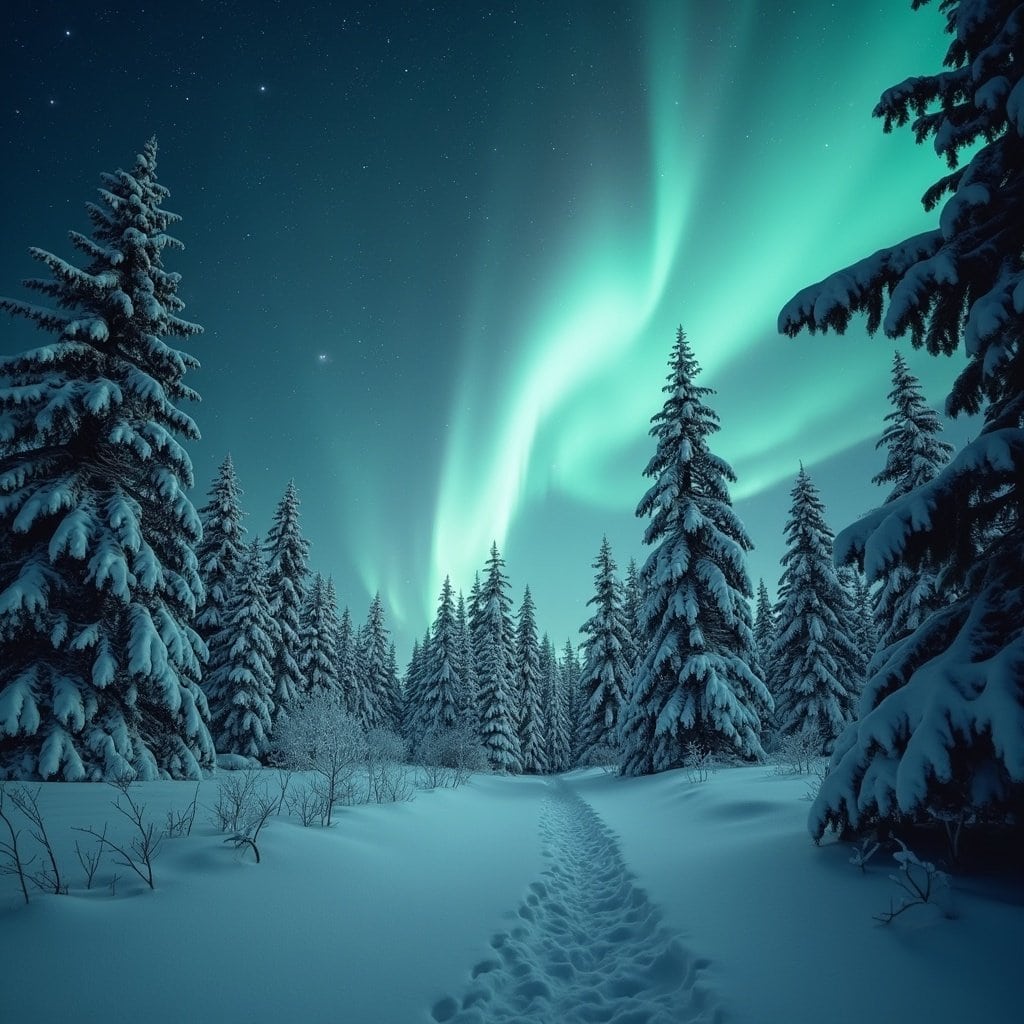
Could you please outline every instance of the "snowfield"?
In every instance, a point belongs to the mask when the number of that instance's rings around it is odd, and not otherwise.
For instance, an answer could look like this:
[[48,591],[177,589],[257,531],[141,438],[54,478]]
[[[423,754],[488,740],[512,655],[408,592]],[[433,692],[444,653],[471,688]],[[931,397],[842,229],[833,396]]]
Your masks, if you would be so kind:
[[[851,848],[831,842],[816,849],[806,832],[808,776],[780,776],[763,766],[723,769],[697,784],[682,771],[631,780],[592,770],[549,779],[477,775],[458,790],[419,791],[411,803],[340,808],[332,829],[306,828],[286,816],[272,818],[259,838],[261,862],[226,843],[210,817],[225,771],[202,784],[192,836],[165,840],[154,863],[155,891],[106,855],[89,891],[73,847],[94,845],[73,826],[90,826],[128,837],[109,785],[41,785],[39,803],[71,895],[34,894],[26,907],[13,876],[0,876],[0,1020],[29,1024],[63,1021],[254,1024],[288,1021],[381,1024],[523,1022],[637,1024],[772,1024],[901,1022],[1009,1024],[1019,1003],[1020,940],[1024,937],[1024,882],[1021,877],[954,878],[940,906],[913,907],[885,927],[875,920],[898,896],[891,853],[876,853],[863,873],[850,863]],[[158,825],[192,799],[194,784],[161,782],[133,785],[131,792]],[[37,849],[26,827],[20,838],[23,849]],[[276,773],[267,771],[267,787],[276,792]]]

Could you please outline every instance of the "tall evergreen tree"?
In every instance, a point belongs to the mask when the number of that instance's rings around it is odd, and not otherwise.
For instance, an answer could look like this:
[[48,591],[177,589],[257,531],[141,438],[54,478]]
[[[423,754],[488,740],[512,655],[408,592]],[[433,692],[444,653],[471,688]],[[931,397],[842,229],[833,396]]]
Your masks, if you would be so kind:
[[719,429],[717,415],[704,403],[714,390],[695,384],[700,368],[680,326],[672,351],[664,407],[651,420],[657,447],[643,474],[655,481],[638,505],[637,516],[651,516],[643,540],[654,547],[642,571],[646,589],[644,657],[633,679],[622,721],[623,771],[628,774],[647,774],[681,765],[688,745],[749,758],[762,756],[759,708],[772,705],[763,681],[757,676],[748,604],[752,591],[745,562],[752,544],[732,507],[728,484],[736,479],[731,467],[709,449],[708,437]]
[[414,744],[422,740],[428,729],[435,727],[449,729],[460,721],[460,703],[463,698],[463,682],[460,675],[460,667],[462,659],[461,642],[458,632],[454,591],[450,579],[446,575],[438,600],[438,609],[429,638],[429,646],[424,654],[419,683],[417,700],[409,702],[413,717],[410,739]]
[[824,506],[807,472],[801,467],[791,494],[793,499],[785,532],[787,548],[782,558],[783,573],[779,582],[775,641],[768,658],[772,668],[771,687],[775,699],[778,728],[782,735],[803,735],[819,739],[822,753],[827,753],[850,717],[858,678],[860,654],[849,632],[849,607],[846,593],[832,561],[833,535],[826,522]]
[[342,692],[338,675],[337,650],[338,624],[333,584],[330,583],[318,572],[314,577],[306,597],[299,634],[298,662],[302,680],[302,696],[328,696],[342,702]]
[[482,745],[490,766],[498,770],[519,773],[523,769],[518,729],[519,705],[514,692],[513,630],[508,580],[503,571],[504,563],[494,542],[486,568],[486,578],[480,587],[477,605],[477,622],[475,650],[479,690],[478,696]]
[[272,617],[275,623],[275,652],[273,665],[275,714],[275,724],[304,689],[303,673],[299,665],[300,633],[307,586],[309,546],[300,529],[300,503],[294,481],[290,481],[275,511],[265,545],[267,569],[267,586]]
[[623,590],[622,608],[629,644],[625,654],[630,676],[635,672],[640,660],[643,631],[643,589],[639,570],[635,559],[631,558],[627,566]]
[[557,653],[549,635],[545,633],[540,643],[540,664],[541,686],[544,699],[546,754],[548,771],[554,773],[565,771],[569,766],[569,753],[568,730],[565,714],[565,707],[561,692],[558,658]]
[[402,733],[413,750],[417,747],[425,730],[422,724],[420,709],[424,703],[423,690],[423,655],[420,641],[417,637],[414,642],[406,670],[404,684],[404,698],[402,718]]
[[515,688],[518,693],[520,704],[519,733],[522,768],[525,773],[545,773],[548,769],[546,729],[546,716],[544,712],[539,643],[538,639],[534,604],[530,590],[527,585],[520,608],[515,641]]
[[468,723],[478,732],[479,720],[477,701],[477,680],[472,638],[465,598],[460,590],[456,606],[456,629],[460,653],[459,657],[462,683],[462,689],[459,701],[459,713],[462,720]]
[[224,611],[222,628],[210,644],[224,655],[204,681],[211,712],[213,734],[218,752],[236,754],[261,760],[269,753],[271,739],[274,689],[272,670],[274,625],[265,586],[265,572],[258,540],[246,548],[235,579],[230,586],[230,596]]
[[209,502],[198,510],[204,533],[196,551],[200,576],[204,586],[205,596],[195,621],[195,629],[209,648],[211,638],[222,629],[224,611],[229,601],[231,588],[237,578],[241,562],[246,556],[244,537],[246,531],[242,524],[243,514],[240,504],[241,491],[230,454],[222,462],[209,493]]
[[580,726],[581,757],[586,762],[588,752],[602,747],[617,751],[619,744],[620,718],[632,677],[626,657],[631,645],[622,606],[621,586],[616,576],[616,567],[608,540],[605,536],[593,566],[597,571],[594,579],[595,591],[587,604],[594,606],[594,613],[580,629],[588,638],[584,641],[585,660],[581,678],[583,696]]
[[756,608],[753,628],[755,647],[762,670],[762,676],[766,679],[770,677],[770,654],[774,641],[776,630],[775,614],[765,582],[762,577],[759,581],[756,600]]
[[1024,496],[1024,353],[1020,341],[1024,319],[1024,221],[1021,196],[1024,183],[1024,119],[1022,111],[1024,25],[1016,5],[974,0],[948,0],[940,6],[951,37],[942,72],[912,77],[885,92],[875,110],[887,129],[911,120],[918,142],[930,137],[950,168],[923,194],[926,210],[943,203],[937,226],[869,257],[796,295],[780,313],[780,328],[793,336],[803,328],[844,331],[853,313],[866,312],[868,330],[909,338],[934,354],[955,352],[963,339],[967,361],[946,402],[947,414],[984,412],[982,432],[932,478],[866,516],[841,534],[835,547],[838,560],[861,559],[870,580],[883,579],[897,566],[938,572],[938,589],[951,599],[878,656],[858,707],[858,720],[837,742],[828,774],[810,813],[810,828],[819,837],[827,826],[853,831],[871,828],[878,819],[1004,820],[1024,806],[1024,557]]
[[198,398],[183,377],[198,365],[193,356],[170,347],[166,339],[190,338],[203,329],[180,318],[179,275],[163,269],[164,251],[183,247],[168,231],[180,218],[161,207],[169,192],[156,178],[156,139],[149,140],[130,171],[103,174],[98,203],[87,204],[92,236],[71,232],[71,244],[87,258],[84,270],[40,248],[29,252],[50,274],[24,283],[53,303],[50,307],[2,297],[0,307],[54,335],[53,343],[0,360],[0,778],[81,780],[122,777],[199,777],[214,761],[206,701],[198,682],[205,648],[192,626],[203,592],[195,553],[202,525],[185,489],[194,483],[191,462],[179,439],[198,439],[196,424],[174,403]]
[[566,724],[566,736],[567,742],[565,770],[575,767],[579,761],[580,745],[579,737],[581,732],[580,724],[582,717],[581,669],[578,657],[570,639],[566,639],[559,665],[560,695],[563,709],[562,716]]
[[382,597],[378,591],[371,602],[363,633],[364,679],[363,705],[360,710],[359,719],[365,731],[380,728],[394,730],[399,726],[400,704],[396,702],[396,685],[391,676],[396,673],[393,667],[390,646],[390,632],[386,626]]
[[347,606],[341,612],[338,629],[336,649],[336,659],[339,689],[344,709],[355,718],[356,712],[361,703],[357,695],[359,683],[356,674],[356,640],[353,629],[350,610]]
[[[911,374],[901,353],[895,352],[892,376],[893,387],[888,396],[893,409],[885,418],[888,425],[876,447],[887,447],[886,466],[872,479],[875,484],[892,486],[886,502],[891,502],[930,482],[949,461],[954,447],[938,438],[941,427],[938,415],[926,404],[917,378]],[[924,560],[915,570],[905,563],[896,563],[882,576],[875,606],[875,616],[881,645],[886,646],[915,631],[929,614],[946,603],[946,596],[938,591],[935,569]]]

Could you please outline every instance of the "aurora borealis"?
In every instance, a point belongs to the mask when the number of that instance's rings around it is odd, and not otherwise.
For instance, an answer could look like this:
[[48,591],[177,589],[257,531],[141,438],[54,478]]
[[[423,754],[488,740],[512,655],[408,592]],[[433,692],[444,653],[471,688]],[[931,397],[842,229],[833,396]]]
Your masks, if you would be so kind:
[[[444,573],[466,590],[496,538],[518,595],[530,583],[541,627],[561,643],[585,619],[595,553],[607,532],[619,565],[642,553],[636,508],[674,328],[685,325],[723,424],[715,447],[737,470],[737,506],[756,544],[750,571],[775,586],[787,495],[801,458],[819,486],[836,528],[881,498],[868,481],[882,461],[872,450],[885,414],[892,344],[853,327],[845,338],[780,338],[776,312],[797,289],[933,220],[916,201],[942,167],[906,130],[886,137],[869,113],[882,89],[935,65],[945,45],[934,4],[915,14],[902,0],[873,5],[686,0],[517,4],[187,3],[169,7],[18,5],[4,50],[2,127],[6,137],[0,291],[11,295],[32,271],[29,244],[67,255],[66,231],[81,228],[100,172],[127,164],[150,133],[160,137],[160,170],[187,249],[167,262],[181,273],[187,315],[208,329],[193,349],[204,366],[192,382],[205,399],[194,412],[204,437],[193,449],[199,505],[225,452],[235,458],[252,530],[263,531],[289,477],[298,484],[314,568],[334,575],[340,597],[359,620],[379,587],[403,657],[432,614]],[[956,367],[902,347],[938,404]],[[6,354],[37,342],[27,329],[5,320],[0,345]],[[959,444],[968,428],[955,423],[946,436]]]

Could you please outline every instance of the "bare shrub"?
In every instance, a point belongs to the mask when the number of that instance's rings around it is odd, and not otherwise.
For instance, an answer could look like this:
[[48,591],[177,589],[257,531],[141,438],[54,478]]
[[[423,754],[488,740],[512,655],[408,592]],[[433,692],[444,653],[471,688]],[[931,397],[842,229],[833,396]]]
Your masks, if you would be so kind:
[[473,772],[483,770],[486,764],[484,751],[474,730],[466,725],[458,724],[449,727],[433,726],[427,731],[416,750],[415,761],[420,767],[426,786],[432,788],[447,786],[454,788],[464,783]]
[[821,763],[822,738],[820,732],[815,730],[779,736],[769,759],[775,774],[812,774]]
[[42,789],[38,786],[34,792],[22,785],[11,790],[10,795],[11,802],[30,824],[32,837],[42,849],[45,858],[40,869],[31,876],[31,880],[41,891],[57,894],[67,894],[68,888],[61,876],[54,849],[46,830],[44,820],[37,802]]
[[95,877],[96,872],[101,861],[106,839],[106,824],[97,842],[94,852],[84,851],[76,839],[75,844],[76,855],[85,873],[86,890],[91,890]]
[[212,823],[222,832],[237,832],[251,815],[257,795],[258,773],[251,769],[238,772],[230,772],[222,776],[218,789],[217,803],[212,808]]
[[135,828],[129,844],[115,842],[107,836],[106,824],[101,834],[92,828],[76,828],[75,830],[91,836],[115,854],[115,862],[134,871],[151,889],[155,888],[153,872],[153,861],[164,837],[157,832],[155,824],[145,820],[145,805],[135,803],[130,791],[131,778],[126,775],[109,783],[122,794],[114,801],[114,806]]
[[192,800],[181,813],[172,809],[168,810],[166,819],[165,834],[166,838],[176,838],[190,836],[197,811],[197,804],[200,785],[197,783]]
[[286,770],[315,772],[323,786],[323,825],[331,826],[333,807],[347,794],[352,792],[354,777],[365,757],[367,744],[357,723],[334,699],[326,695],[317,695],[307,698],[291,711],[288,718],[282,720],[275,739],[277,760]]
[[243,850],[247,847],[251,848],[254,854],[256,863],[260,863],[261,857],[257,841],[260,833],[269,818],[275,811],[278,805],[278,799],[265,791],[256,798],[252,810],[252,815],[243,828],[227,838],[224,842],[233,844],[237,848]]
[[410,766],[406,764],[407,750],[405,741],[394,732],[384,729],[372,729],[366,736],[364,755],[364,765],[366,770],[368,799],[375,803],[401,802],[412,799],[415,791]]
[[893,874],[889,876],[905,894],[896,905],[890,898],[890,906],[888,911],[874,916],[877,921],[887,924],[911,907],[937,903],[937,895],[948,888],[949,882],[948,875],[937,869],[933,863],[922,860],[900,840],[896,839],[902,849],[892,855],[899,865],[899,874]]
[[709,748],[697,742],[691,742],[686,745],[684,753],[683,767],[689,782],[694,783],[706,783],[716,769],[713,756]]
[[5,806],[5,787],[0,784],[0,820],[5,826],[9,835],[9,840],[0,840],[0,874],[11,874],[17,877],[26,905],[30,902],[27,882],[26,869],[32,861],[23,859],[19,844],[20,830],[15,829],[12,819]]

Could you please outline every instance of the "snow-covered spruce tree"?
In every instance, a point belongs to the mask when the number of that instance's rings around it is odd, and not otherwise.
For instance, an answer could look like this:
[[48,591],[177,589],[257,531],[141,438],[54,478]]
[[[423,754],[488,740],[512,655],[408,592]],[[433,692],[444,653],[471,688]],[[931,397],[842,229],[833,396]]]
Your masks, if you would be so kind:
[[847,618],[847,632],[854,642],[858,655],[855,670],[855,696],[859,695],[866,677],[867,669],[877,649],[878,639],[870,587],[865,576],[852,565],[846,565],[839,569],[840,580],[845,589],[848,603]]
[[371,602],[366,622],[361,633],[361,652],[359,669],[362,674],[362,685],[360,691],[361,706],[357,710],[357,719],[365,732],[375,729],[396,730],[398,723],[400,705],[395,704],[395,687],[391,678],[390,632],[386,626],[382,599],[378,591]]
[[437,612],[426,649],[421,649],[421,664],[418,675],[416,700],[409,699],[410,718],[408,737],[414,748],[421,742],[429,729],[450,729],[460,721],[460,704],[463,694],[463,685],[461,677],[461,642],[458,636],[454,594],[450,579],[446,576],[439,595]]
[[821,753],[829,753],[836,738],[851,718],[855,691],[859,683],[860,655],[849,629],[849,605],[847,595],[832,560],[834,537],[826,522],[824,505],[806,470],[801,466],[791,493],[793,499],[785,531],[787,548],[781,560],[783,570],[778,589],[775,641],[769,655],[772,694],[775,700],[777,729],[782,736],[799,735],[819,740]]
[[[873,483],[892,486],[886,501],[891,502],[930,482],[948,462],[954,447],[938,438],[941,427],[938,415],[925,402],[918,380],[909,371],[901,353],[894,354],[892,377],[893,386],[888,397],[894,409],[884,418],[888,424],[876,447],[887,447],[887,459],[884,469],[873,478]],[[924,560],[914,569],[901,562],[894,564],[881,577],[875,605],[875,615],[880,645],[885,647],[916,630],[930,613],[945,604],[949,595],[938,593],[935,570]]]
[[635,559],[631,558],[627,566],[623,588],[622,608],[629,644],[624,653],[631,678],[640,660],[640,647],[642,640],[642,632],[643,588],[639,570]]
[[[962,340],[968,359],[946,402],[946,414],[984,412],[984,428],[935,477],[862,518],[837,538],[836,558],[861,560],[870,580],[882,579],[897,565],[938,572],[938,590],[953,599],[879,654],[857,709],[857,721],[837,742],[828,775],[810,812],[809,828],[817,838],[830,826],[844,832],[865,830],[881,819],[1006,820],[1024,805],[1024,517],[1021,510],[1024,473],[1024,354],[1020,341],[1024,319],[1024,69],[1024,21],[1020,5],[979,0],[946,0],[941,7],[951,39],[942,72],[912,77],[885,92],[875,110],[887,129],[911,120],[917,141],[930,138],[951,169],[923,194],[926,210],[942,204],[937,227],[887,248],[799,293],[780,312],[779,329],[793,336],[803,328],[844,330],[854,313],[866,312],[868,330],[909,338],[934,354],[956,352]],[[972,151],[969,161],[957,166],[963,150]]]
[[514,693],[513,631],[508,580],[503,571],[504,563],[494,542],[486,568],[486,577],[480,587],[477,605],[477,620],[475,654],[478,679],[478,703],[480,719],[481,742],[490,766],[497,770],[518,773],[523,770],[518,729],[519,704]]
[[756,608],[753,628],[755,649],[762,671],[762,678],[770,679],[770,654],[774,641],[776,629],[775,614],[765,582],[762,577],[759,581],[756,598]]
[[273,673],[275,684],[275,724],[303,690],[304,684],[302,672],[299,666],[300,631],[308,581],[308,564],[309,544],[300,530],[300,502],[294,481],[289,481],[284,494],[275,511],[265,544],[267,571],[267,588],[272,616],[276,625]]
[[87,206],[92,236],[71,232],[71,244],[87,258],[84,270],[42,249],[29,250],[50,274],[24,283],[51,301],[50,307],[2,297],[0,307],[54,335],[53,343],[0,360],[0,779],[100,780],[125,776],[197,778],[215,763],[206,702],[198,682],[205,649],[192,624],[203,593],[195,553],[202,526],[185,489],[193,484],[192,465],[178,438],[197,439],[197,425],[174,403],[198,398],[183,377],[198,365],[193,356],[168,346],[167,338],[190,338],[202,329],[180,318],[179,275],[163,268],[163,250],[183,247],[167,231],[181,218],[161,207],[169,192],[156,180],[156,139],[150,139],[130,170],[103,175],[98,202]]
[[421,642],[417,637],[414,641],[409,661],[406,668],[403,690],[402,733],[411,749],[415,750],[419,743],[419,738],[425,730],[420,717],[419,709],[423,701],[422,685],[423,681],[423,658]]
[[301,692],[308,694],[329,694],[342,702],[341,688],[337,668],[337,648],[338,624],[334,588],[318,572],[314,577],[308,592],[303,610],[299,636],[298,661],[302,681]]
[[736,479],[730,465],[709,450],[708,437],[718,430],[718,416],[704,403],[714,390],[695,384],[700,368],[680,326],[671,353],[664,406],[652,419],[656,450],[643,474],[655,481],[638,505],[637,516],[651,516],[643,540],[654,547],[642,570],[646,594],[644,610],[645,654],[632,680],[622,719],[623,772],[637,776],[680,766],[691,743],[712,753],[734,754],[746,758],[762,757],[760,708],[771,708],[771,698],[757,673],[749,611],[752,589],[746,568],[746,554],[753,546],[732,507],[728,484]]
[[239,755],[263,760],[269,751],[272,726],[274,684],[272,674],[274,624],[266,591],[264,566],[258,540],[244,550],[223,616],[222,626],[210,643],[224,655],[203,681],[211,712],[211,728],[218,753]]
[[582,696],[580,683],[581,669],[578,657],[570,639],[566,639],[559,665],[559,687],[563,710],[562,715],[566,725],[566,736],[567,742],[565,771],[577,766],[580,750],[579,738],[582,706]]
[[530,590],[527,585],[519,610],[515,641],[515,688],[518,693],[520,704],[519,733],[522,769],[526,773],[542,774],[548,771],[546,731],[546,715],[544,711],[542,682],[540,666],[540,651],[536,624],[535,607]]
[[335,659],[337,664],[338,686],[343,706],[354,717],[360,702],[357,695],[358,681],[356,675],[356,663],[355,638],[349,609],[347,605],[341,612],[338,628]]
[[582,690],[581,719],[579,725],[581,760],[586,764],[589,753],[602,749],[618,751],[620,719],[631,677],[626,655],[631,646],[622,607],[621,586],[616,576],[616,566],[608,540],[605,536],[593,566],[597,571],[594,579],[595,591],[587,604],[594,606],[594,613],[580,629],[588,637],[584,642],[585,659],[580,682]]
[[567,770],[569,765],[569,748],[567,722],[565,716],[565,708],[560,689],[560,678],[557,652],[548,634],[544,634],[540,644],[540,663],[541,685],[544,698],[546,752],[548,772],[557,773]]
[[456,629],[460,653],[459,658],[461,669],[462,689],[459,699],[459,718],[472,726],[474,733],[478,733],[479,718],[477,703],[477,681],[471,630],[464,596],[460,590],[456,606]]
[[244,536],[246,531],[242,525],[243,513],[240,504],[241,491],[230,454],[225,458],[211,487],[207,504],[198,510],[203,530],[202,538],[196,550],[200,576],[204,587],[205,596],[195,620],[196,631],[209,648],[211,640],[222,628],[224,611],[230,599],[231,588],[237,578],[240,564],[246,556]]

